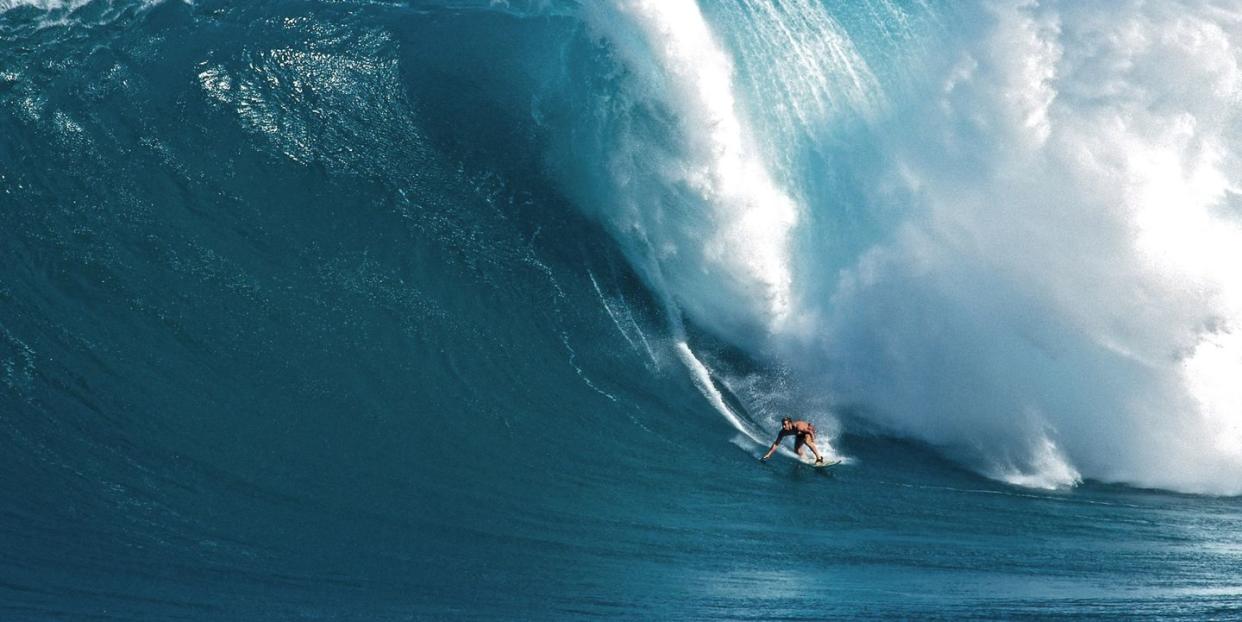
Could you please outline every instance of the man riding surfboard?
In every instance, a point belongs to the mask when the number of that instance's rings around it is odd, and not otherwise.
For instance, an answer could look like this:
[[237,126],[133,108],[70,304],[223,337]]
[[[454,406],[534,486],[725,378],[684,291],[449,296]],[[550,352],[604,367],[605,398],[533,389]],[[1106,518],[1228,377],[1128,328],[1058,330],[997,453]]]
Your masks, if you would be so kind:
[[816,458],[816,464],[823,464],[823,459],[815,444],[815,426],[807,421],[795,421],[786,416],[782,421],[782,429],[761,461],[766,461],[777,449],[784,437],[795,434],[795,451],[798,457],[802,458],[804,445],[810,447]]

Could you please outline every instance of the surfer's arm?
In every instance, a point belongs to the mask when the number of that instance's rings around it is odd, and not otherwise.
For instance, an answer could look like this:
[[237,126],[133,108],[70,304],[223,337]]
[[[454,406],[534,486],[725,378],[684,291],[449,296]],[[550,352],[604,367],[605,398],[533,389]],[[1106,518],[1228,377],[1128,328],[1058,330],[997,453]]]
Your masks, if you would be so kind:
[[765,461],[775,452],[779,445],[781,441],[787,434],[783,430],[778,435],[774,442],[771,445],[768,451],[761,459],[761,460]]

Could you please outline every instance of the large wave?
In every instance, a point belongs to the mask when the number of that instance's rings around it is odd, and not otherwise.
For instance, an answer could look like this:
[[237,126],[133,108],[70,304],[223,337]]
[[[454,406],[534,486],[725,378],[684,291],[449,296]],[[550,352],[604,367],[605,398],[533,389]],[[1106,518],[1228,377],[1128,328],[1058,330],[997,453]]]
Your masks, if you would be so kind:
[[[659,302],[677,355],[706,396],[752,441],[781,414],[812,416],[829,428],[875,431],[926,441],[987,475],[1026,485],[1052,487],[1090,478],[1199,492],[1242,493],[1242,392],[1242,294],[1238,140],[1242,17],[1227,3],[974,2],[963,5],[875,0],[840,7],[820,2],[621,0],[614,2],[428,2],[400,12],[504,16],[540,25],[502,43],[511,56],[499,60],[444,39],[446,49],[404,61],[394,50],[409,46],[399,28],[354,34],[271,26],[284,43],[235,53],[203,52],[194,72],[205,111],[228,110],[243,130],[294,163],[347,175],[369,169],[407,211],[418,207],[405,195],[419,175],[402,167],[431,157],[408,144],[455,140],[434,121],[409,119],[429,109],[466,125],[446,88],[416,88],[445,78],[491,106],[482,135],[502,125],[540,155],[544,171],[581,212],[602,223]],[[33,118],[56,117],[61,153],[89,152],[93,143],[73,118],[13,74],[1,83]],[[761,360],[765,370],[732,371],[692,344],[685,321]],[[114,81],[94,86],[95,97],[161,84],[159,75],[128,81],[120,61]],[[0,2],[2,10],[71,13],[80,3]],[[93,14],[127,17],[130,5],[95,2]],[[188,19],[177,2],[156,5],[170,23]],[[152,138],[142,148],[172,163],[169,144]],[[5,378],[25,378],[18,347]]]
[[[1214,3],[1087,5],[1053,2],[979,2],[953,11],[919,4],[868,3],[851,13],[816,3],[725,2],[702,11],[695,2],[634,2],[584,5],[582,12],[616,67],[612,85],[625,97],[600,99],[550,158],[578,205],[606,223],[674,316],[685,316],[798,378],[797,395],[829,397],[845,423],[923,440],[992,476],[1024,485],[1054,487],[1089,478],[1200,492],[1238,493],[1242,474],[1242,374],[1242,238],[1238,208],[1239,14]],[[904,70],[873,70],[897,62]]]

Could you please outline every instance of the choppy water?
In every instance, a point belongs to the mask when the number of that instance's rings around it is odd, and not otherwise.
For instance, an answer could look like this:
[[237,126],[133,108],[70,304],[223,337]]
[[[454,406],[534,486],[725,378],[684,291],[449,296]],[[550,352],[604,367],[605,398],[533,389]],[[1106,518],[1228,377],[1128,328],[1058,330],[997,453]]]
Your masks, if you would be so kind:
[[[978,3],[766,1],[157,2],[0,0],[0,619],[11,620],[804,619],[1232,619],[1242,611],[1242,427],[1242,293],[1237,97],[1242,94],[1242,24],[1232,3]],[[828,471],[758,457],[784,415],[815,421],[826,450],[847,462]]]

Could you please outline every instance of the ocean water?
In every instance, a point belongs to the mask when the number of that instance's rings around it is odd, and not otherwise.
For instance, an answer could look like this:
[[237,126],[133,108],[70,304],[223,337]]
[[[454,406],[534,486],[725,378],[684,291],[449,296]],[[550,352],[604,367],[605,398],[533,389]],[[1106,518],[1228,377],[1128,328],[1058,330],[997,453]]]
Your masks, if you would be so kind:
[[[1242,619],[1242,118],[1242,11],[1234,2],[939,2],[919,0],[452,0],[438,1],[0,0],[0,620],[895,619]],[[788,452],[758,463],[784,415],[813,421],[836,468],[811,469]]]

